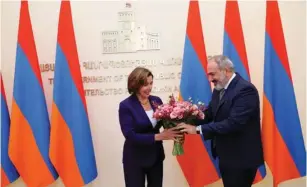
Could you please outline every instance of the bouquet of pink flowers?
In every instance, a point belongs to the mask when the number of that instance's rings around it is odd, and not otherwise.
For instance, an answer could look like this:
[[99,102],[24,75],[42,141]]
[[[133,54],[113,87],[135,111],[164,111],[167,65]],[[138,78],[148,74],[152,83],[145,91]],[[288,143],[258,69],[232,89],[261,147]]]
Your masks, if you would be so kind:
[[[173,95],[172,95],[168,98],[170,98],[169,102],[161,105],[156,106],[156,110],[152,116],[158,120],[162,120],[163,126],[166,129],[174,127],[181,122],[192,124],[195,119],[204,119],[205,116],[203,112],[204,108],[204,104],[200,102],[196,103],[198,104],[193,104],[191,98],[187,101],[176,101]],[[184,152],[183,148],[184,138],[183,140],[175,141],[174,143],[173,152],[172,152],[174,156],[182,155]]]

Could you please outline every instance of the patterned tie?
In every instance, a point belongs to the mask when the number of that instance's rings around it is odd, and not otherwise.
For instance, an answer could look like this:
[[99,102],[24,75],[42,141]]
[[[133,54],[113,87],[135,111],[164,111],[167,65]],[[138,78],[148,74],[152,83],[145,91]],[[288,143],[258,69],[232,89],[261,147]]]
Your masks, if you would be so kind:
[[223,88],[222,88],[219,93],[219,99],[220,101],[225,93],[225,89]]

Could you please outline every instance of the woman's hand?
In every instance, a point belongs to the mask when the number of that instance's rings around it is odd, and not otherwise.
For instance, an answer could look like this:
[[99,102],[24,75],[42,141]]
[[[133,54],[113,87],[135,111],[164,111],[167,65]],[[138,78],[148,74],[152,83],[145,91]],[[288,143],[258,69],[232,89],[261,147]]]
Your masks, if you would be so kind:
[[155,135],[155,139],[156,141],[167,140],[171,140],[178,141],[183,139],[183,133],[179,131],[179,130],[175,128],[177,127],[175,127],[168,129],[164,129],[163,132],[160,133]]

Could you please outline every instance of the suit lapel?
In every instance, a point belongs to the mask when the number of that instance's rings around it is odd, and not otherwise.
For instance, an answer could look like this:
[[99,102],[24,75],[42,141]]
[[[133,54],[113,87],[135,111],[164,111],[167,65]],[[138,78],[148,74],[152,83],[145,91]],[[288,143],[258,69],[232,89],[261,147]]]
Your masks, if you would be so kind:
[[216,90],[214,90],[212,96],[212,103],[211,107],[212,105],[212,110],[215,117],[218,108],[219,106],[219,100],[218,95],[220,93]]
[[[147,123],[145,123],[151,125],[151,127],[152,127],[150,119],[149,119],[147,114],[143,107],[139,101],[136,95],[132,95],[131,97],[132,97],[135,108],[135,109],[142,119],[147,121]],[[152,106],[152,102],[149,96],[149,101]]]
[[227,97],[227,94],[229,90],[229,87],[226,91],[225,89],[225,92],[221,99],[220,101],[219,99],[219,107],[223,105]]
[[218,99],[217,104],[218,102],[218,108],[217,106],[216,113],[218,112],[218,111],[224,103],[227,97],[227,94],[229,90],[228,91],[229,87],[226,91],[225,89],[225,92],[222,98],[221,99],[220,101],[218,97]]

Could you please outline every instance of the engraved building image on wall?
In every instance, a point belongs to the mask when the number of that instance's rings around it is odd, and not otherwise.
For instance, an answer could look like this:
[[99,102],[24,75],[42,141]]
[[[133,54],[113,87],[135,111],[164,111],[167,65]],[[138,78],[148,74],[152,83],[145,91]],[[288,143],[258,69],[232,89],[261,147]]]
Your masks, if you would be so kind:
[[119,30],[115,30],[105,31],[102,32],[102,44],[103,44],[102,48],[103,54],[118,53],[135,52],[140,51],[159,50],[160,48],[159,34],[157,33],[148,32],[146,26],[137,26],[135,22],[135,14],[132,8],[130,3],[126,3],[125,10],[118,12],[118,26]]

